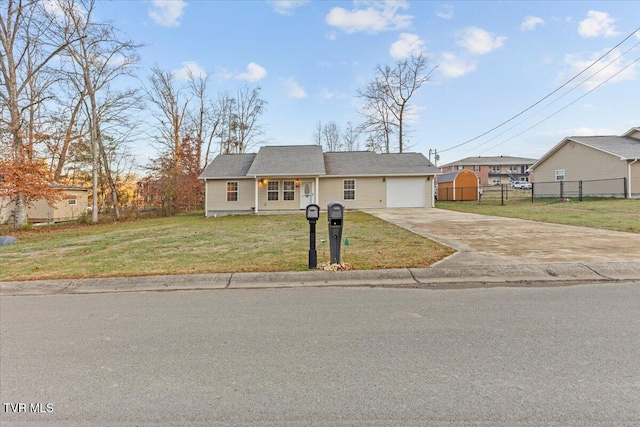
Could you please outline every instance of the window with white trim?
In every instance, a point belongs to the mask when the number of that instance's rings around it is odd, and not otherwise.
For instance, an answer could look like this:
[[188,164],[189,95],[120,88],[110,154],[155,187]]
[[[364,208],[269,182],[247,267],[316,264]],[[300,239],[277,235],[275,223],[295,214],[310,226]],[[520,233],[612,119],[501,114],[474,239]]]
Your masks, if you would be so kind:
[[230,181],[226,183],[226,201],[229,202],[234,202],[238,201],[238,182],[236,181]]
[[287,201],[291,201],[295,200],[295,181],[283,181],[283,200]]
[[565,179],[565,169],[555,170],[555,180],[558,181],[564,181]]
[[278,201],[279,199],[279,181],[269,181],[267,185],[267,200],[270,201]]
[[343,183],[343,193],[344,191],[343,198],[345,200],[355,200],[355,192],[356,188],[355,185],[355,181],[356,180],[353,179],[349,180],[344,180]]
[[67,201],[68,205],[76,205],[77,203],[76,199],[75,198],[73,199],[68,199]]

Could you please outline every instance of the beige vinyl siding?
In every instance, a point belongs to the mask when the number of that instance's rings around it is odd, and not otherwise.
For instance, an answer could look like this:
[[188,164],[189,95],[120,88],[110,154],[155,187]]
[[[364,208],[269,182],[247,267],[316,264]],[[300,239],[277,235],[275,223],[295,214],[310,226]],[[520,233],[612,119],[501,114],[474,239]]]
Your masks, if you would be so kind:
[[[295,178],[290,179],[274,178],[267,178],[268,182],[278,182],[278,200],[267,200],[267,192],[268,184],[264,184],[260,183],[258,191],[259,211],[282,210],[300,210],[300,187],[295,187]],[[284,200],[284,181],[294,181],[294,200]]]
[[[251,211],[254,206],[254,189],[255,181],[252,179],[222,179],[218,180],[206,180],[206,187],[207,196],[206,203],[206,211],[208,216],[212,213],[234,211]],[[238,182],[238,201],[227,202],[227,182]]]
[[555,182],[555,170],[565,169],[565,181],[594,180],[621,178],[627,176],[627,162],[619,160],[619,157],[588,147],[578,143],[571,144],[572,141],[568,141],[551,156],[534,169],[534,182]]
[[[384,208],[386,205],[386,187],[382,176],[378,177],[334,177],[328,178],[324,177],[320,178],[319,183],[320,187],[319,194],[319,204],[321,209],[325,209],[328,204],[334,201],[342,203],[347,209],[351,208],[355,209],[374,208]],[[349,180],[355,180],[355,200],[344,200],[344,179]]]
[[[36,222],[52,222],[76,220],[83,214],[87,212],[88,202],[88,192],[83,190],[63,190],[62,200],[56,202],[51,206],[43,199],[35,202],[28,207],[28,215],[29,221]],[[73,204],[69,204],[71,200]]]

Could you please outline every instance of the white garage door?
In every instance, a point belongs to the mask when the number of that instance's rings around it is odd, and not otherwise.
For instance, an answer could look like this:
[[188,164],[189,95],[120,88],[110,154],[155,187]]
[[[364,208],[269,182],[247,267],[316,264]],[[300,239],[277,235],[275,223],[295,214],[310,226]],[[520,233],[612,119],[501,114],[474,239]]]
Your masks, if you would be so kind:
[[417,178],[386,178],[386,185],[387,207],[426,207],[426,181],[425,177],[419,177]]

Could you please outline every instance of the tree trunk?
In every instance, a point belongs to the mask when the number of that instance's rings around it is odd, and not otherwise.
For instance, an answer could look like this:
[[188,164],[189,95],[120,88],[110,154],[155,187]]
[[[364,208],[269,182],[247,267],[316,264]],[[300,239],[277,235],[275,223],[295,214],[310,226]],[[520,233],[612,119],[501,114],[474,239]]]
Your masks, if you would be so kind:
[[116,186],[113,179],[109,165],[108,159],[102,141],[100,132],[98,127],[97,131],[98,139],[98,143],[101,155],[103,162],[104,168],[111,194],[114,209],[115,219],[120,221],[120,214],[118,197],[117,190]]
[[15,199],[14,216],[14,221],[13,225],[14,231],[27,225],[28,221],[28,209],[26,201],[24,196],[18,194]]

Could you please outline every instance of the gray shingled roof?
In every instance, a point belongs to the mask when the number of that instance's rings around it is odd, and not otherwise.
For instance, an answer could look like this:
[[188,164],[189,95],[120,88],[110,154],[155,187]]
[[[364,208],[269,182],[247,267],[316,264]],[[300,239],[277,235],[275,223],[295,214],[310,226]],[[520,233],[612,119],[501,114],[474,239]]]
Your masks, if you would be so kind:
[[437,178],[437,182],[440,183],[444,183],[453,182],[460,171],[453,171],[444,174],[438,177]]
[[250,177],[303,176],[318,176],[322,175],[345,176],[378,175],[426,175],[439,174],[439,170],[420,153],[405,153],[379,154],[371,152],[337,152],[323,153],[321,146],[274,146],[262,147],[257,154],[239,154],[219,155],[206,167],[199,178],[204,179]]
[[246,175],[253,176],[304,176],[325,175],[325,167],[321,147],[317,145],[301,145],[299,146],[270,146],[262,147],[257,154],[255,159],[248,171]]
[[535,163],[537,159],[507,156],[477,156],[465,158],[442,166],[440,167],[461,166],[472,166],[474,165],[491,166],[526,165],[531,165]]
[[246,176],[253,162],[256,157],[256,153],[246,153],[242,154],[229,154],[217,156],[203,171],[199,177],[200,179],[215,178],[237,178]]
[[568,139],[620,157],[624,159],[633,159],[640,158],[640,140],[634,138],[621,136],[576,136],[570,137]]
[[379,154],[371,152],[331,152],[324,154],[324,158],[327,175],[344,176],[367,175],[422,175],[435,174],[439,173],[438,169],[425,158],[425,156],[419,153],[407,153]]

